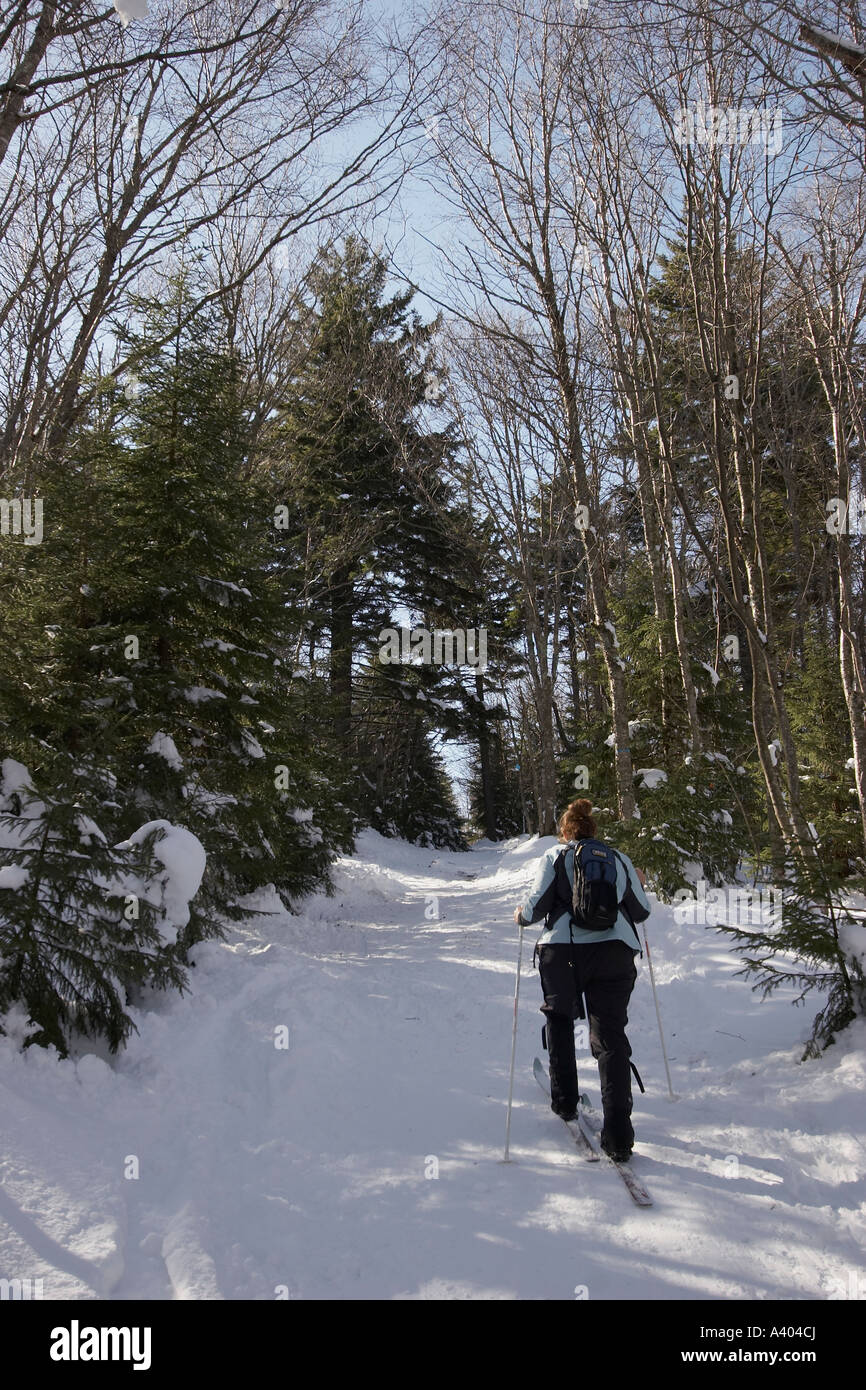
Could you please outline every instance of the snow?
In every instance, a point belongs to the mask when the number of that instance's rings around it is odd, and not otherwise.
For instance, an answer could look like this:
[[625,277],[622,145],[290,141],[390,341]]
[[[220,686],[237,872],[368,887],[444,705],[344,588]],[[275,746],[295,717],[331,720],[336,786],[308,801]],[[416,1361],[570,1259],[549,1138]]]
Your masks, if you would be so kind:
[[186,688],[183,693],[186,700],[191,703],[195,704],[217,699],[226,699],[225,693],[209,688],[196,686],[195,687]]
[[220,606],[226,606],[229,602],[229,593],[235,593],[248,598],[252,596],[248,589],[231,581],[221,580],[206,576],[198,576],[199,587],[203,589],[213,586],[220,590],[229,592],[218,592],[215,596]]
[[23,764],[12,758],[4,758],[0,764],[0,799],[5,799],[14,794],[22,791],[32,794],[33,791],[29,771]]
[[[703,754],[704,759],[709,762],[718,762],[728,769],[732,770],[733,766],[732,762],[725,754],[715,751],[705,751]],[[685,760],[690,762],[690,757]],[[738,771],[743,772],[742,767]]]
[[75,824],[79,831],[81,842],[87,846],[93,842],[106,843],[106,837],[100,828],[92,818],[83,813],[78,813],[75,817]]
[[8,865],[0,868],[0,889],[16,890],[22,887],[29,879],[29,871],[22,866]]
[[160,908],[162,916],[160,930],[167,942],[175,943],[178,928],[188,925],[190,916],[190,903],[199,889],[206,865],[205,851],[197,837],[183,827],[176,826],[165,820],[155,820],[144,824],[116,848],[127,849],[140,844],[154,831],[162,831],[154,843],[153,852],[155,857],[165,868],[165,872],[147,885],[138,885],[132,890]]
[[[5,758],[0,763],[0,814],[9,809],[19,815],[21,820],[37,820],[44,814],[46,807],[33,788],[29,771],[23,764],[12,758]],[[16,838],[16,833],[8,827],[1,828],[6,847],[10,845]],[[26,837],[19,827],[17,838],[22,844]]]
[[159,731],[153,735],[146,751],[160,757],[174,770],[183,771],[183,762],[173,739],[165,733]]
[[[118,1058],[106,1061],[94,1047],[64,1062],[38,1046],[21,1053],[16,1036],[0,1038],[3,1192],[0,1263],[5,1276],[43,1277],[45,1299],[482,1299],[573,1300],[575,1285],[585,1285],[591,1300],[805,1300],[839,1298],[863,1260],[866,1021],[859,1021],[818,1061],[797,1063],[820,999],[795,1010],[789,995],[762,1002],[734,972],[738,965],[725,939],[710,928],[674,922],[673,908],[656,905],[647,924],[677,1103],[668,1099],[646,962],[639,959],[628,1032],[648,1094],[635,1093],[636,1167],[653,1193],[655,1207],[639,1211],[607,1165],[585,1166],[530,1075],[540,1044],[539,987],[530,963],[533,929],[524,940],[510,1165],[502,1165],[517,939],[512,909],[524,900],[538,857],[554,840],[522,837],[462,854],[425,850],[367,832],[335,868],[335,895],[315,895],[293,916],[267,891],[246,903],[261,915],[194,949],[189,993],[157,994],[133,1008],[138,1033]],[[581,1086],[598,1106],[597,1068],[582,1051]],[[190,855],[177,872],[188,892],[195,881]],[[130,1155],[138,1159],[138,1181],[124,1173]],[[176,828],[167,834],[178,853],[185,842]]]
[[264,750],[259,742],[249,730],[242,730],[242,744],[244,752],[248,757],[258,759],[266,756]]
[[715,669],[707,663],[701,661],[700,664],[703,668],[710,676],[713,687],[717,686],[720,681],[720,677]]
[[642,777],[644,786],[651,791],[668,780],[667,773],[660,769],[650,768],[640,768],[635,770],[635,776]]
[[861,57],[866,57],[866,48],[856,43],[849,38],[827,30],[809,24],[808,28],[812,34],[836,46],[844,52]]

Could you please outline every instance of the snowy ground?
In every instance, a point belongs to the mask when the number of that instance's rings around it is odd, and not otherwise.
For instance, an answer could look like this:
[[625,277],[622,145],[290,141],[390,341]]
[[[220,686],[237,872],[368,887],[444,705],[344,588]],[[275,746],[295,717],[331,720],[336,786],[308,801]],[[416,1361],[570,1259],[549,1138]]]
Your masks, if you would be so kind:
[[[609,1166],[584,1164],[532,1079],[531,1062],[540,1049],[540,991],[530,960],[535,928],[526,937],[510,1166],[502,1163],[517,933],[510,918],[548,841],[514,841],[461,855],[421,850],[368,832],[356,857],[339,862],[336,896],[309,900],[303,916],[272,915],[196,950],[192,994],[159,999],[135,1015],[141,1033],[110,1064],[94,1053],[66,1062],[0,1038],[0,1278],[41,1279],[45,1299],[466,1299],[640,1299],[866,1298],[866,1114],[866,1024],[857,1025],[818,1062],[797,1064],[813,1013],[781,999],[761,1003],[739,979],[724,939],[706,927],[677,925],[669,908],[657,907],[648,923],[678,1102],[668,1100],[648,975],[640,961],[629,1032],[648,1095],[635,1097],[636,1167],[651,1189],[656,1206],[638,1210]],[[598,1103],[596,1064],[585,1053],[580,1083]]]

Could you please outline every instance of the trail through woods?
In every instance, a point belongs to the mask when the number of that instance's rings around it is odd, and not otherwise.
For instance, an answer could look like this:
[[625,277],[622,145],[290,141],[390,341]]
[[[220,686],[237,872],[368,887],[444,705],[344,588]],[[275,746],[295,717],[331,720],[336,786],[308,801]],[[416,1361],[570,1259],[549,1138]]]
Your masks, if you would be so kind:
[[[535,929],[525,939],[510,1166],[502,1164],[517,932],[510,918],[548,841],[514,841],[461,854],[424,850],[365,832],[356,856],[339,861],[336,896],[309,899],[298,917],[279,911],[196,949],[190,995],[155,999],[135,1014],[140,1033],[114,1062],[91,1053],[71,1062],[0,1038],[0,1103],[4,1117],[0,1171],[0,1275],[41,1280],[45,1299],[441,1299],[816,1299],[866,1296],[864,1260],[866,1025],[856,1024],[820,1061],[797,1065],[812,1014],[781,999],[761,1003],[739,979],[724,937],[702,926],[677,925],[671,909],[658,905],[648,923],[678,1102],[669,1101],[645,961],[632,1000],[630,1037],[648,1094],[635,1097],[636,1165],[656,1199],[652,1210],[637,1210],[608,1165],[586,1165],[544,1102],[530,1071],[540,1045],[539,987],[530,963]],[[583,1052],[581,1084],[598,1104],[596,1064]]]

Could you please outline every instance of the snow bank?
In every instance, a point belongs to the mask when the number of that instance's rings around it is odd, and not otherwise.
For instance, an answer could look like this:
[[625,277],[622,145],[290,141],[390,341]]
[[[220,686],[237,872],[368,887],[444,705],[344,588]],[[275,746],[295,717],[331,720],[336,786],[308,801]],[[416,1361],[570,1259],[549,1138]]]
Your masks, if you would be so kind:
[[[808,1300],[845,1298],[851,1271],[862,1270],[866,1062],[866,1025],[855,1024],[818,1062],[797,1063],[816,1008],[792,1009],[789,995],[762,1001],[734,972],[739,966],[725,938],[655,903],[647,925],[677,1104],[669,1103],[645,960],[629,1005],[629,1036],[647,1091],[635,1094],[636,1164],[655,1198],[653,1210],[637,1211],[607,1166],[582,1164],[567,1134],[545,1106],[531,1072],[540,1029],[538,977],[524,948],[511,1139],[514,1164],[501,1165],[518,934],[511,917],[552,838],[519,838],[464,853],[424,850],[365,830],[355,855],[339,858],[333,896],[316,895],[293,916],[262,892],[273,915],[231,926],[225,940],[198,945],[188,995],[164,995],[134,1013],[139,1032],[111,1066],[92,1055],[71,1063],[0,1037],[0,1155],[7,1206],[0,1208],[0,1266],[5,1275],[45,1275],[44,1298],[328,1300],[451,1298],[572,1299],[578,1282],[592,1299]],[[598,1071],[585,1046],[577,1053],[582,1087],[598,1105]],[[197,876],[178,870],[186,893]]]

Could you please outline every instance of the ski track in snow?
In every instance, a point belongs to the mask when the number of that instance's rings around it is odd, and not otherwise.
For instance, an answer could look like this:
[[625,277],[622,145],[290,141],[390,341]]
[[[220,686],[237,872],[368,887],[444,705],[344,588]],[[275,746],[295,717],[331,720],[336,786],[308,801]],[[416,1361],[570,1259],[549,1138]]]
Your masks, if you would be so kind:
[[[866,1296],[866,1127],[862,1097],[866,1072],[866,1022],[858,1022],[817,1062],[797,1064],[817,1003],[795,1010],[786,998],[761,1002],[740,979],[724,938],[709,928],[676,924],[671,909],[657,904],[648,925],[677,1102],[668,1099],[646,961],[632,997],[629,1034],[648,1094],[635,1093],[636,1167],[656,1204],[639,1211],[607,1164],[587,1166],[544,1103],[530,1071],[541,1046],[540,989],[530,960],[537,927],[525,932],[510,1165],[502,1164],[517,934],[511,917],[549,840],[483,844],[466,855],[421,849],[365,832],[355,857],[338,861],[335,896],[307,899],[301,915],[267,915],[197,948],[187,996],[155,996],[134,1012],[140,1032],[118,1059],[91,1050],[71,1061],[0,1037],[0,1277],[42,1280],[45,1299],[572,1299],[583,1285],[591,1299],[812,1299]],[[587,1052],[579,1054],[581,1086],[598,1106],[598,1070]],[[288,1028],[289,1048],[274,1046],[280,1027]]]

